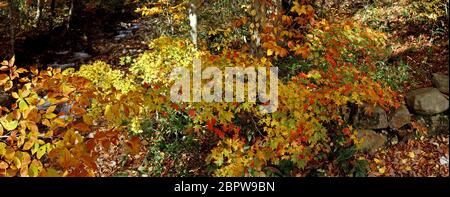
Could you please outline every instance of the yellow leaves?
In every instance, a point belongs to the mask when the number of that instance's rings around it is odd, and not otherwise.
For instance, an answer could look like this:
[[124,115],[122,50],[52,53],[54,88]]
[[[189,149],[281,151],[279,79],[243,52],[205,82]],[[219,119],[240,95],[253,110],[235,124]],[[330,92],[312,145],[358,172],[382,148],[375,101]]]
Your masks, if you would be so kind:
[[6,91],[10,91],[8,90],[12,89],[13,85],[13,82],[9,80],[10,81],[7,81],[4,85],[3,89]]
[[40,146],[36,153],[36,157],[39,159],[43,158],[42,157],[46,152],[46,146]]
[[144,16],[148,16],[147,17],[163,13],[164,12],[161,7],[157,6],[158,7],[153,7],[149,8],[146,6],[141,7],[143,8],[137,8],[136,11],[137,13],[141,13],[143,17]]
[[20,168],[22,164],[21,161],[18,157],[14,157],[13,159],[13,163],[17,169],[21,169]]
[[63,84],[62,88],[63,92],[64,95],[68,95],[74,91],[76,90],[76,88],[71,86],[67,84]]
[[267,49],[267,56],[270,56],[274,55],[282,57],[284,57],[288,55],[288,51],[282,47],[278,46],[276,42],[265,42],[262,46],[262,47]]
[[380,174],[384,174],[386,169],[386,167],[384,166],[380,168],[378,168],[378,171]]
[[272,56],[274,54],[273,50],[269,49],[267,51],[267,56]]
[[382,162],[382,161],[376,158],[374,158],[374,162],[377,164],[381,164]]
[[308,78],[316,79],[317,80],[321,78],[322,77],[319,71],[315,70],[311,70],[307,75]]
[[8,169],[9,165],[7,162],[3,161],[0,160],[0,170],[4,170]]
[[44,118],[49,119],[53,119],[57,117],[57,115],[53,113],[47,113],[49,114],[45,114],[44,117]]
[[299,1],[294,1],[294,5],[291,9],[290,11],[292,12],[296,12],[299,15],[306,13],[306,7],[303,5],[301,5],[297,2]]
[[35,67],[31,67],[30,70],[33,75],[37,76],[39,74],[39,70]]
[[0,118],[0,122],[4,129],[8,130],[6,131],[11,131],[17,128],[18,124],[18,121],[17,120],[13,120],[11,115],[7,115],[9,116],[5,116]]
[[312,6],[310,5],[301,5],[297,2],[299,1],[295,1],[293,6],[290,11],[292,12],[296,12],[299,15],[305,14],[309,14],[313,12],[314,12],[314,10]]
[[410,152],[408,152],[408,157],[413,158],[415,157],[415,153],[412,151]]
[[29,166],[28,171],[28,176],[32,177],[36,177],[40,174],[39,173],[43,166],[41,162],[37,160],[34,159]]
[[14,159],[15,151],[13,148],[8,146],[7,148],[6,146],[5,153],[4,151],[3,157],[6,162],[10,162]]
[[7,145],[5,144],[6,143],[0,142],[0,158],[3,157],[3,156],[6,152],[6,149]]
[[104,115],[107,120],[113,120],[114,116],[115,116],[113,112],[112,113],[111,105],[106,105]]
[[30,150],[34,145],[34,141],[30,140],[26,142],[25,142],[22,149],[25,150]]

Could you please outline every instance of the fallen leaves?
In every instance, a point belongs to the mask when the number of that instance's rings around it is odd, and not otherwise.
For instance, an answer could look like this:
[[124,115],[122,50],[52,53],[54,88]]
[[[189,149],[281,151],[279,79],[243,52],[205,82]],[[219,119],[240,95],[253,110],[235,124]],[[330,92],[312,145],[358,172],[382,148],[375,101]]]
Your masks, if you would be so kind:
[[448,136],[437,136],[429,139],[419,140],[410,140],[405,143],[400,143],[384,151],[377,153],[373,156],[366,155],[368,161],[369,161],[371,170],[368,174],[368,176],[382,176],[405,177],[449,177],[449,171],[448,161],[449,153],[449,146]]

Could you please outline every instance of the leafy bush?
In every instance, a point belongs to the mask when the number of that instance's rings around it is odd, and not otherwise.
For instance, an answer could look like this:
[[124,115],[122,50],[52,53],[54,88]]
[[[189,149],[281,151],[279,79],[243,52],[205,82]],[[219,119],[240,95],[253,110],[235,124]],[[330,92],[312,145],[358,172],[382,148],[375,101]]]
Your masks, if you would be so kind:
[[[219,169],[214,174],[218,176],[263,176],[272,173],[270,166],[278,166],[282,160],[287,160],[293,163],[296,169],[303,170],[319,165],[328,159],[328,155],[332,150],[331,136],[337,134],[344,137],[338,143],[345,147],[358,144],[355,134],[355,130],[347,123],[345,118],[350,112],[348,103],[379,105],[384,107],[399,106],[394,91],[375,82],[369,77],[353,67],[338,66],[327,71],[313,71],[307,75],[302,73],[285,84],[280,84],[279,91],[284,93],[279,97],[280,103],[279,110],[269,115],[264,116],[254,112],[261,128],[261,135],[249,140],[245,138],[229,138],[220,142],[209,157],[209,161],[217,165]],[[336,125],[334,128],[329,125]]]

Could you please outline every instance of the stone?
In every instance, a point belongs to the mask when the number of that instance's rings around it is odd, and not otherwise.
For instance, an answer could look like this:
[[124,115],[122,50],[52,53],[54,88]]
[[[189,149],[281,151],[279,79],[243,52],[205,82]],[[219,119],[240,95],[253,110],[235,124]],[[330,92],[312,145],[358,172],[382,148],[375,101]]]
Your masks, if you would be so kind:
[[405,105],[402,105],[392,113],[390,114],[389,123],[389,127],[396,130],[410,123],[411,123],[411,115],[408,109]]
[[373,153],[382,148],[385,146],[388,140],[386,136],[382,134],[376,132],[372,130],[359,130],[357,136],[361,144],[359,144],[358,149],[363,152]]
[[431,119],[431,123],[430,125],[432,133],[437,135],[440,134],[444,133],[448,135],[449,133],[449,118],[447,115],[439,114],[440,115],[432,116]]
[[359,108],[356,114],[353,118],[353,120],[355,127],[362,129],[383,129],[388,127],[388,121],[386,112],[380,107],[379,106],[375,106],[373,110],[369,110],[374,112],[370,113],[372,114],[367,114],[366,111],[368,111],[369,106],[364,106],[360,108]]
[[445,94],[449,94],[449,76],[447,75],[437,73],[433,73],[435,74],[432,74],[432,81],[434,86],[440,91]]
[[425,115],[433,115],[441,113],[445,111],[449,108],[449,100],[436,88],[422,88],[409,92],[406,96],[406,100],[408,107],[418,114]]
[[93,57],[89,54],[84,52],[76,52],[74,53],[73,54],[73,59],[78,60],[82,60],[87,59]]

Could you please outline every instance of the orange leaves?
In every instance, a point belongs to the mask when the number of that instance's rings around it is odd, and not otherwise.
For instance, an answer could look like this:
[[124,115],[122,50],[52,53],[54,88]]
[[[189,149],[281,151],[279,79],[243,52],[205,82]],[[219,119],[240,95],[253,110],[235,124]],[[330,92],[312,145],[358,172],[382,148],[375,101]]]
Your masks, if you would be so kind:
[[7,74],[0,74],[0,85],[3,85],[7,83],[5,82],[8,82],[10,78],[9,77]]
[[141,141],[139,137],[135,136],[133,137],[129,140],[127,140],[125,144],[129,153],[133,155],[137,155],[139,153],[141,145]]
[[288,51],[282,47],[278,46],[275,42],[271,41],[273,42],[265,42],[262,46],[262,47],[267,49],[267,56],[271,56],[273,55],[281,57],[286,57],[288,55]]
[[83,133],[86,133],[91,131],[91,128],[86,123],[82,122],[80,122],[73,124],[71,127],[74,129]]
[[288,26],[292,25],[293,21],[291,16],[283,15],[282,16],[282,20],[283,24]]
[[325,57],[326,61],[333,67],[336,67],[337,63],[334,59],[334,58],[327,54]]
[[74,106],[70,109],[70,113],[72,113],[74,115],[78,116],[82,116],[86,114],[86,110],[81,107],[80,107],[76,105]]
[[302,45],[304,46],[299,46],[293,47],[293,51],[295,51],[294,55],[300,55],[303,57],[301,58],[307,59],[309,55],[309,45],[307,44]]

